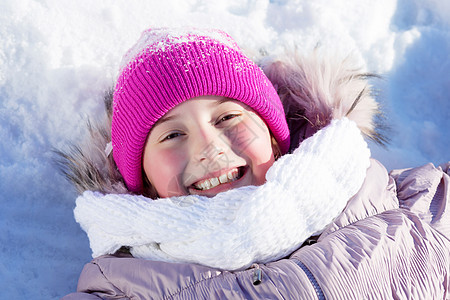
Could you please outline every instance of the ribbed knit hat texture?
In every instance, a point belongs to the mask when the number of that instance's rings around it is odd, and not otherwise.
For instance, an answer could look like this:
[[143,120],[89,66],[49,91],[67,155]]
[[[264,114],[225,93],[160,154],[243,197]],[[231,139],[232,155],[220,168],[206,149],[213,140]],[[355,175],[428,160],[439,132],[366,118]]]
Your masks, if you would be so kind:
[[114,159],[124,179],[128,189],[133,192],[141,193],[143,188],[142,171],[142,157],[147,137],[153,125],[172,108],[189,99],[201,96],[212,95],[235,99],[247,105],[257,112],[265,122],[277,141],[283,153],[287,152],[289,145],[289,131],[280,99],[271,83],[259,67],[245,55],[229,35],[219,30],[177,29],[158,28],[144,31],[138,41],[125,55],[122,62],[114,93],[112,125],[111,135]]

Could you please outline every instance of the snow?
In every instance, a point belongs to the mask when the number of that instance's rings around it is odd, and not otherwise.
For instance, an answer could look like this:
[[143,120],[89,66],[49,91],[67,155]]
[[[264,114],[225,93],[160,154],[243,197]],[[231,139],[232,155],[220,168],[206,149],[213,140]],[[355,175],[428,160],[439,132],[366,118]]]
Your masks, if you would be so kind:
[[257,49],[264,48],[270,53],[281,51],[285,45],[295,45],[306,53],[318,44],[328,51],[355,54],[366,70],[383,75],[384,79],[374,83],[379,91],[379,99],[385,109],[391,127],[389,148],[371,145],[373,156],[385,164],[388,169],[411,167],[431,162],[436,165],[449,161],[450,99],[450,57],[450,2],[443,0],[362,0],[336,1],[278,0],[214,1],[200,0],[132,1],[121,0],[112,1],[5,0],[0,3],[0,122],[0,266],[2,299],[56,299],[76,289],[77,278],[84,264],[91,259],[87,237],[75,222],[72,213],[76,192],[58,172],[52,160],[52,148],[66,148],[68,143],[83,137],[87,116],[103,116],[101,96],[104,90],[113,84],[123,53],[136,42],[142,31],[150,27],[174,26],[215,27],[225,30],[244,48]]

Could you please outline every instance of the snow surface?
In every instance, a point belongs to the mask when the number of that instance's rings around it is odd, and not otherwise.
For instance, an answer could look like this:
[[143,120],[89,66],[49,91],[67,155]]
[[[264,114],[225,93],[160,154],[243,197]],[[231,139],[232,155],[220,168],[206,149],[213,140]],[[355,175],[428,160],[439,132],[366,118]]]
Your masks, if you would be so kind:
[[113,84],[122,56],[138,39],[142,31],[150,27],[173,26],[215,27],[225,30],[244,48],[263,49],[274,54],[288,44],[307,52],[318,44],[330,51],[353,53],[368,70],[383,75],[384,79],[375,83],[392,129],[390,133],[391,143],[387,149],[371,145],[373,156],[383,162],[388,169],[416,166],[429,162],[437,165],[449,160],[450,101],[450,20],[450,2],[445,0],[358,0],[340,1],[274,0],[218,1],[196,0],[135,1],[119,0],[114,1],[4,0],[0,2],[0,130],[0,290],[2,299],[56,299],[76,289],[78,276],[84,264],[90,260],[90,251],[87,238],[73,218],[75,191],[58,172],[52,161],[52,148],[65,148],[69,142],[83,137],[87,116],[103,115],[102,92]]

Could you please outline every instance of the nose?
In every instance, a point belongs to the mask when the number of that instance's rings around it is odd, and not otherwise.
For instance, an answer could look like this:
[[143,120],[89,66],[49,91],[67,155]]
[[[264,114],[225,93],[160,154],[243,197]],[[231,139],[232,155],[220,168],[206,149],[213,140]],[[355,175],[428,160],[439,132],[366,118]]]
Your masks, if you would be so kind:
[[215,161],[220,156],[224,155],[224,150],[220,147],[213,143],[211,143],[207,145],[205,149],[198,154],[198,161],[203,162],[208,160],[209,161]]
[[223,139],[219,130],[215,130],[211,125],[212,128],[205,127],[201,128],[198,128],[198,132],[193,139],[194,147],[194,152],[195,160],[199,162],[210,162],[218,160],[221,156],[225,155],[226,151],[226,143]]

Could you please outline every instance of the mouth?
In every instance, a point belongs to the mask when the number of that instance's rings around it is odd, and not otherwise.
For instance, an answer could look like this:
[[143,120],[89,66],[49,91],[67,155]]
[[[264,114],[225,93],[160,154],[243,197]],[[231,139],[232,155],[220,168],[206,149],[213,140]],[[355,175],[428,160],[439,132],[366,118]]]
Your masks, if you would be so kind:
[[245,166],[240,166],[242,167],[237,167],[227,171],[227,172],[223,173],[216,177],[212,177],[200,180],[196,182],[189,186],[189,188],[199,191],[206,191],[214,188],[218,186],[228,184],[238,180],[245,174]]

